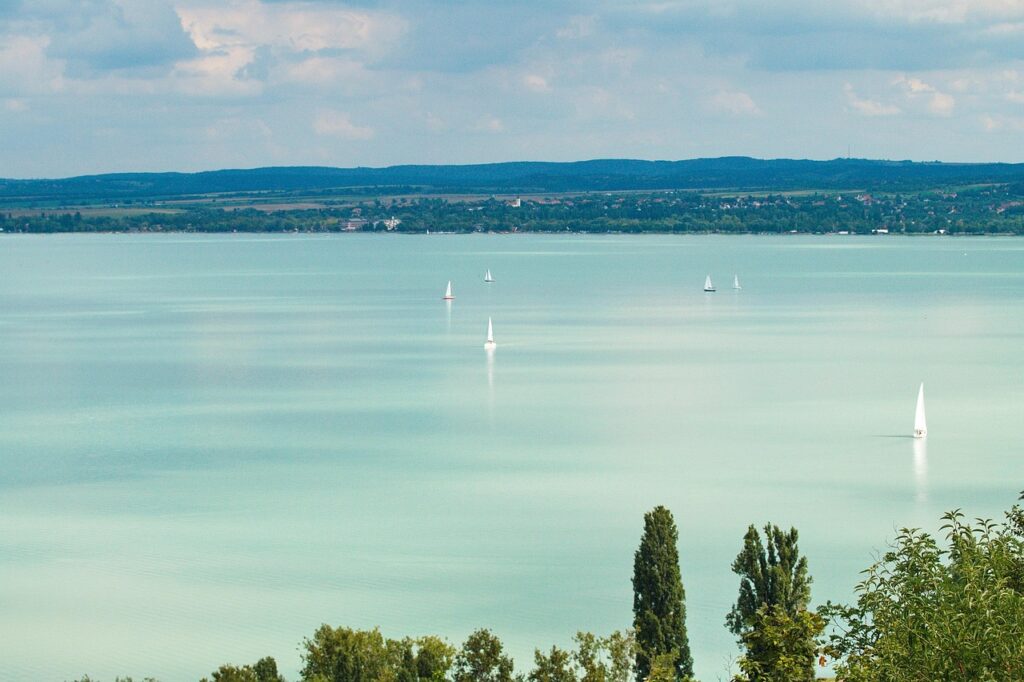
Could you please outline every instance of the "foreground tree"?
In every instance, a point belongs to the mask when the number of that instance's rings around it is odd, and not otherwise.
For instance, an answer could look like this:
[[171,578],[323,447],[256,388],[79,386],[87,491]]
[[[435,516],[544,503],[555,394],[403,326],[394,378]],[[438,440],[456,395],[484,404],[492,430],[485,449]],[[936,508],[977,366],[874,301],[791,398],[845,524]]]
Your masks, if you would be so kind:
[[[633,582],[634,598],[634,626],[637,645],[635,668],[637,682],[644,682],[652,676],[653,664],[656,659],[663,664],[667,656],[671,662],[672,678],[678,681],[692,676],[693,666],[685,624],[685,594],[681,579],[677,546],[678,533],[671,512],[662,505],[645,514],[645,527],[639,548],[635,553]],[[662,665],[657,672],[664,674]]]
[[284,682],[284,678],[278,672],[275,658],[267,656],[252,665],[237,666],[229,664],[221,665],[217,671],[213,672],[208,680],[204,677],[201,682]]
[[944,515],[945,544],[916,529],[902,529],[891,550],[866,571],[867,578],[857,586],[858,599],[853,606],[830,605],[823,610],[830,618],[835,631],[829,645],[832,655],[838,657],[837,676],[847,682],[941,680],[982,680],[1006,682],[1024,679],[1024,585],[1021,581],[1024,556],[1024,512],[1016,505],[1001,525],[983,519],[967,524],[958,510]]
[[740,674],[736,676],[735,682],[794,682],[814,679],[814,660],[818,651],[817,640],[824,628],[825,622],[823,617],[811,611],[803,610],[791,615],[778,605],[761,607],[754,616],[752,626],[742,634],[741,642],[746,653],[739,661]]
[[577,676],[573,664],[573,658],[570,652],[552,646],[550,653],[544,654],[539,650],[535,650],[534,659],[534,668],[528,676],[529,682],[577,682]]
[[379,629],[367,630],[357,630],[343,627],[333,628],[325,623],[314,633],[313,637],[304,641],[302,680],[309,682],[376,682],[383,679],[388,671],[390,659],[387,644]]
[[455,658],[453,678],[454,682],[513,682],[513,660],[504,654],[502,642],[487,629],[481,629],[471,633]]
[[378,629],[361,630],[323,625],[311,637],[304,641],[304,667],[301,673],[303,682],[444,682],[451,668],[455,652],[454,648],[441,638],[434,636],[397,640],[385,639]]
[[238,666],[227,664],[221,666],[211,674],[210,680],[204,677],[201,682],[259,682],[255,672],[250,665]]
[[808,681],[814,679],[815,642],[823,627],[823,621],[815,615],[806,614],[811,594],[807,560],[799,552],[797,531],[792,527],[787,533],[774,524],[764,526],[764,540],[752,524],[746,532],[742,549],[732,564],[732,571],[740,576],[739,596],[725,620],[729,629],[739,637],[745,653],[739,662],[743,678],[755,682],[766,680]]
[[637,651],[637,645],[632,630],[624,632],[616,631],[605,637],[600,637],[588,632],[578,632],[574,638],[577,648],[572,657],[580,671],[579,676],[580,682],[630,682]]
[[793,616],[806,609],[809,603],[811,579],[806,558],[800,555],[798,544],[798,534],[795,527],[784,533],[777,525],[769,524],[764,527],[766,546],[756,528],[751,524],[744,537],[743,548],[732,564],[732,571],[740,576],[739,597],[726,618],[727,625],[732,633],[740,637],[751,626],[759,609],[764,606],[781,607],[784,613]]
[[258,682],[285,682],[284,677],[279,674],[276,661],[273,657],[268,656],[259,660],[253,665],[253,669],[256,675]]
[[417,675],[421,682],[444,682],[453,665],[455,654],[455,648],[442,638],[435,636],[430,635],[420,637],[415,640],[416,653],[415,660]]

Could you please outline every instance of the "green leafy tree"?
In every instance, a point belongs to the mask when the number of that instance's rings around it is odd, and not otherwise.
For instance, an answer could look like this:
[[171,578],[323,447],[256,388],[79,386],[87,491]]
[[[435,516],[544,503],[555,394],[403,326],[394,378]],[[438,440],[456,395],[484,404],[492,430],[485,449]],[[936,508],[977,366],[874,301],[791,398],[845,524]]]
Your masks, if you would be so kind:
[[751,524],[744,537],[743,548],[732,564],[732,571],[740,576],[739,597],[725,620],[730,631],[739,636],[751,626],[759,609],[763,606],[780,606],[790,617],[807,608],[811,597],[810,587],[812,580],[809,574],[806,557],[800,555],[798,544],[798,534],[795,527],[784,533],[777,525],[767,524],[764,529],[766,546],[756,528]]
[[[229,664],[225,664],[212,673],[210,678],[212,682],[261,682],[252,666],[247,665],[243,666],[236,666]],[[203,682],[207,682],[206,678],[203,678]]]
[[607,654],[607,682],[629,682],[631,675],[638,647],[633,630],[628,630],[624,632],[615,631],[602,641]]
[[752,626],[742,634],[742,643],[747,653],[737,662],[742,673],[735,678],[737,682],[792,682],[814,679],[814,660],[817,653],[817,639],[824,630],[825,622],[823,617],[811,611],[801,610],[792,615],[779,605],[765,605],[758,610],[754,617]]
[[267,656],[259,660],[252,666],[257,678],[258,682],[285,682],[284,677],[279,674],[276,661],[273,657]]
[[1024,557],[1023,515],[1018,505],[1009,512],[1005,524],[981,519],[967,524],[959,510],[944,515],[945,543],[917,529],[903,529],[888,552],[865,572],[867,577],[857,587],[857,600],[853,606],[829,605],[822,611],[830,618],[834,630],[827,649],[838,659],[837,676],[847,682],[949,680],[1006,682],[1024,680],[1024,594],[1020,580]]
[[605,637],[600,637],[588,632],[577,632],[574,638],[577,647],[573,654],[574,661],[579,670],[579,682],[630,682],[637,646],[631,630],[624,632],[616,631]]
[[513,682],[513,660],[504,654],[501,640],[486,629],[481,629],[471,633],[455,658],[453,678],[454,682]]
[[413,644],[411,640],[407,638],[400,643],[401,657],[397,670],[396,678],[396,682],[418,682],[419,678],[416,663],[416,658],[413,649]]
[[570,653],[553,645],[550,652],[545,654],[539,650],[535,650],[534,659],[534,668],[527,677],[530,682],[577,682],[577,677],[573,665],[573,658]]
[[650,673],[646,682],[675,682],[678,680],[676,666],[677,653],[675,650],[655,655],[651,661]]
[[[811,594],[807,559],[799,553],[797,529],[792,528],[787,532],[772,524],[764,526],[764,540],[752,524],[745,534],[742,548],[732,565],[733,572],[740,576],[739,596],[725,620],[730,631],[738,635],[745,652],[739,664],[747,678],[754,681],[783,679],[796,680],[813,680],[817,632],[810,626],[817,621],[815,616],[806,614]],[[802,660],[801,673],[794,676],[790,660]],[[801,631],[804,635],[803,641],[795,637]]]
[[635,671],[638,682],[645,682],[654,672],[652,665],[656,658],[672,653],[673,679],[677,680],[692,676],[693,663],[685,625],[685,593],[681,579],[677,546],[678,533],[671,512],[662,505],[645,514],[645,526],[640,545],[635,554],[633,579],[634,601],[633,607],[635,636],[638,644],[635,659]]
[[418,678],[423,681],[442,682],[446,679],[448,674],[452,667],[455,655],[455,648],[441,638],[434,636],[424,636],[416,639],[416,665]]
[[367,630],[358,630],[342,627],[334,628],[325,624],[316,631],[312,639],[307,638],[304,642],[302,680],[309,682],[375,682],[391,680],[394,676],[387,644],[379,629]]

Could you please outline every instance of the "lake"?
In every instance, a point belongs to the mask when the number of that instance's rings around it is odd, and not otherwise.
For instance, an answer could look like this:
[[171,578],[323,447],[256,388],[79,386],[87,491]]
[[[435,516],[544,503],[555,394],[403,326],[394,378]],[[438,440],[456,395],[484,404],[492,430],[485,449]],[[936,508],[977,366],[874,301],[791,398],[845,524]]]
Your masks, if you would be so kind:
[[[242,665],[272,654],[289,680],[298,678],[301,640],[322,623],[381,628],[387,637],[436,633],[459,645],[474,628],[489,627],[503,639],[521,671],[530,670],[533,647],[567,646],[577,629],[606,632],[631,625],[631,573],[645,511],[664,503],[676,516],[695,670],[704,681],[722,678],[738,650],[723,621],[739,586],[729,567],[749,523],[797,526],[814,578],[814,602],[850,598],[859,574],[903,525],[937,529],[942,511],[963,506],[969,516],[999,517],[1023,488],[1024,240],[989,238],[785,236],[296,235],[3,235],[0,247],[0,660],[11,679],[55,680],[153,675],[164,682],[198,679],[226,661]],[[924,448],[909,438],[919,382],[925,381],[930,433]],[[483,351],[488,317],[493,317],[497,351]],[[701,291],[708,272],[719,288],[713,295]],[[450,278],[456,299],[440,300]]]

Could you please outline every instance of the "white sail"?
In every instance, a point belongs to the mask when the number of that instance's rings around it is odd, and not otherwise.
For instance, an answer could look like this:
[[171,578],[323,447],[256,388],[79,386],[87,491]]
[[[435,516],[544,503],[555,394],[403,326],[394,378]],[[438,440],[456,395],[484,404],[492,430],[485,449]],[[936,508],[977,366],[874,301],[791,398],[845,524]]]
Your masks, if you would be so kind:
[[484,347],[488,349],[492,349],[496,347],[496,344],[494,340],[493,327],[492,320],[489,316],[488,320],[487,337],[485,342]]
[[446,300],[450,300],[454,298],[452,291],[452,284],[450,279],[447,284],[447,287],[443,298]]
[[494,279],[489,269],[487,269],[484,280],[484,282],[494,282]]
[[920,386],[916,406],[914,426],[913,436],[916,438],[923,438],[927,436],[927,429],[925,412],[924,391],[923,381]]
[[733,287],[735,290],[739,290],[742,288],[739,281],[738,276],[739,275],[734,275],[734,282]]
[[704,292],[711,292],[715,291],[710,275],[707,275],[704,286]]

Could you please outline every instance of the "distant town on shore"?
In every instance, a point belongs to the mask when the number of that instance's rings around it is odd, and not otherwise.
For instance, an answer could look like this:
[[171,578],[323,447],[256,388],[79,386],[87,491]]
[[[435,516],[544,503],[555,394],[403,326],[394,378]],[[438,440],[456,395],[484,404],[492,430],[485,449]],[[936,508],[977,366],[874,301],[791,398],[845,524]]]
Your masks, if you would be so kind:
[[91,232],[498,232],[678,233],[979,234],[1024,234],[1024,164],[955,164],[838,159],[830,161],[770,160],[732,157],[683,161],[602,160],[570,163],[521,162],[459,166],[397,166],[380,169],[297,167],[182,173],[111,174],[52,180],[0,180],[0,230],[6,233]]

